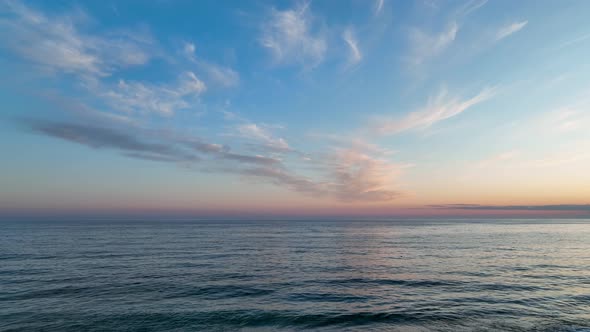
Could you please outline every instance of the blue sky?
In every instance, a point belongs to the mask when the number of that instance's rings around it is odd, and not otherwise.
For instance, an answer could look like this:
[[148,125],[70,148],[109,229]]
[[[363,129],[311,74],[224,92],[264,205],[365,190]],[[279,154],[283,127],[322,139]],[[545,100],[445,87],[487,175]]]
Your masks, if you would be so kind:
[[[246,211],[261,213],[295,213],[304,208],[312,211],[354,213],[441,213],[441,205],[456,212],[515,210],[514,206],[537,206],[544,214],[550,206],[561,205],[557,212],[587,213],[590,194],[590,130],[590,74],[588,56],[590,49],[589,1],[387,1],[164,1],[2,1],[0,5],[1,145],[5,159],[0,166],[0,206],[3,210],[82,211]],[[478,205],[464,210],[459,204]]]

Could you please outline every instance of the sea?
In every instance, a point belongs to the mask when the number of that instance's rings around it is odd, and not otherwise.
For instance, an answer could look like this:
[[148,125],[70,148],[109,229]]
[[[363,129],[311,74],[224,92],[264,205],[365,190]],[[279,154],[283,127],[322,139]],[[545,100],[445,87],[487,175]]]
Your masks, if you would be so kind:
[[0,222],[0,331],[573,331],[590,331],[590,220],[430,220],[92,220],[54,220],[50,221],[10,220]]

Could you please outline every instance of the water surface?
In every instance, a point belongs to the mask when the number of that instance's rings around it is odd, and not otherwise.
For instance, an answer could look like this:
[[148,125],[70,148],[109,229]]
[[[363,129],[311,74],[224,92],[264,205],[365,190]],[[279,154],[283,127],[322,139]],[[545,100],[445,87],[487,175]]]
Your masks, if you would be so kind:
[[0,222],[0,331],[171,331],[194,330],[219,331],[249,330],[392,331],[583,331],[590,326],[590,220],[521,221],[488,221],[475,222],[457,221],[163,221],[155,222],[106,221],[86,222]]

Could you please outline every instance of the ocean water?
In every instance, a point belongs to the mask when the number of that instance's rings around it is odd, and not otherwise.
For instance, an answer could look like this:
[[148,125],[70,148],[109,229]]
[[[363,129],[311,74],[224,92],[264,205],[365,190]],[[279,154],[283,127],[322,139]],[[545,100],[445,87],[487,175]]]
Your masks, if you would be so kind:
[[82,222],[0,222],[0,331],[296,331],[301,330],[348,331],[590,331],[590,220],[466,221],[409,221],[181,221],[137,222],[124,221]]

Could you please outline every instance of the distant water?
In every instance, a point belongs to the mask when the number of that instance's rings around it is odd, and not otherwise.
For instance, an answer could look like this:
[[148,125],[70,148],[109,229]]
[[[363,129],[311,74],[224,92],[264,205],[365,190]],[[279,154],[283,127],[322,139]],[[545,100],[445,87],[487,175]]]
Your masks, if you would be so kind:
[[590,331],[590,221],[556,221],[496,221],[478,222],[424,221],[356,222],[316,221],[104,222],[0,222],[0,330],[5,331],[255,331],[298,330],[361,331]]

